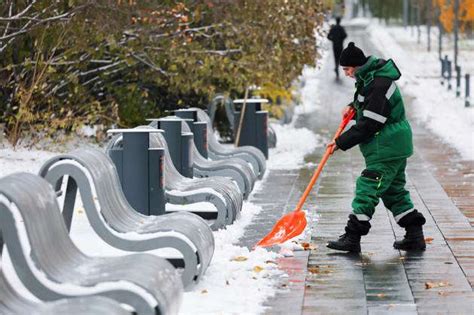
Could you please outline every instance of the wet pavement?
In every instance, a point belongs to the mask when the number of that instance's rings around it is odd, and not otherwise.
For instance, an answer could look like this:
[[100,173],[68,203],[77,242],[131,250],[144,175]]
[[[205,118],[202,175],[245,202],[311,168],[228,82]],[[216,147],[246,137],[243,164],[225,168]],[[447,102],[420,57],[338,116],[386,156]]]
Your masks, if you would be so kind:
[[[341,253],[326,248],[326,242],[341,235],[349,214],[356,179],[364,168],[364,162],[357,148],[344,152],[336,152],[328,162],[321,177],[303,208],[318,216],[312,224],[312,233],[307,239],[316,249],[309,251],[295,251],[295,257],[280,259],[280,267],[289,274],[276,297],[267,302],[268,314],[428,314],[474,314],[474,233],[469,201],[473,180],[464,178],[451,176],[446,184],[445,177],[433,166],[436,162],[435,146],[440,140],[432,141],[433,146],[427,145],[425,140],[432,137],[423,127],[411,121],[416,143],[424,143],[408,162],[407,185],[417,209],[428,219],[424,229],[428,243],[426,251],[411,253],[393,249],[392,245],[395,240],[403,238],[404,232],[395,222],[389,211],[380,204],[371,222],[372,228],[369,234],[362,239],[362,253],[358,255]],[[252,202],[262,205],[263,209],[252,225],[248,227],[239,245],[253,246],[273,225],[283,214],[294,209],[314,170],[314,164],[295,170],[281,171],[269,170],[268,179],[260,192],[253,195]],[[308,128],[328,139],[339,123],[341,108],[350,101],[353,91],[353,81],[346,79],[336,82],[334,78],[332,59],[321,69],[324,80],[319,87],[321,108],[314,112],[300,115],[295,125]],[[361,28],[348,29],[349,38],[365,51],[378,54]],[[306,161],[317,163],[324,152],[324,148],[319,148],[306,157]],[[461,187],[461,199],[451,195],[450,187]],[[405,101],[409,108],[410,96],[404,95]],[[444,161],[450,159],[450,155],[445,155]],[[456,155],[452,149],[446,153]],[[472,165],[472,161],[467,161],[464,165]]]

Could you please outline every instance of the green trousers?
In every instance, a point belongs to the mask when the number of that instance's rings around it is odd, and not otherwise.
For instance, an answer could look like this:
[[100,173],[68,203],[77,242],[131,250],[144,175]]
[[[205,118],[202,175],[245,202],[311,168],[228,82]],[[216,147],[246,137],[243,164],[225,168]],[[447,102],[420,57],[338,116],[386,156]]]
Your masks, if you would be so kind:
[[405,176],[406,158],[396,160],[367,164],[365,169],[357,180],[356,187],[355,197],[352,203],[353,212],[359,220],[370,220],[375,212],[375,207],[378,205],[380,197],[386,208],[390,210],[394,216],[397,222],[403,215],[407,211],[412,210],[414,206],[409,193],[405,188],[406,180]]

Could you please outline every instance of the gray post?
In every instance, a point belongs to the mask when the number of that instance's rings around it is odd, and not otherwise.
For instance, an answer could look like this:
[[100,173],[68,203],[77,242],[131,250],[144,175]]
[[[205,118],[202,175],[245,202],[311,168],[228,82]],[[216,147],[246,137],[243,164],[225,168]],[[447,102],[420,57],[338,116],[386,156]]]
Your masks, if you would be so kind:
[[192,146],[194,141],[194,137],[192,132],[188,133],[187,132],[181,134],[181,138],[182,152],[181,158],[182,172],[183,175],[189,178],[193,178],[193,155]]
[[461,93],[461,67],[459,66],[455,66],[456,76],[456,97],[459,97]]
[[149,133],[154,132],[164,132],[161,130],[119,129],[109,130],[108,133],[121,133],[123,138],[122,141],[122,148],[114,148],[110,150],[109,155],[114,163],[118,172],[124,194],[127,200],[136,211],[146,215],[156,215],[164,213],[165,205],[164,199],[163,170],[162,158],[164,153],[164,149],[150,149],[149,144]]
[[175,167],[182,175],[191,178],[193,177],[193,166],[192,149],[193,133],[183,133],[182,128],[182,118],[161,118],[159,119],[147,119],[150,121],[157,121],[159,128],[165,131],[164,134],[165,139],[168,145],[169,152]]
[[160,215],[165,214],[165,203],[164,168],[164,162],[165,148],[150,148],[148,152],[149,164],[149,175],[148,179],[149,183],[149,215]]
[[203,157],[208,158],[208,152],[207,131],[207,123],[205,122],[193,122],[192,125],[191,129],[194,135],[194,142],[199,152]]
[[203,157],[208,158],[207,133],[207,122],[197,122],[197,111],[194,109],[180,109],[175,111],[176,116],[186,120],[187,123],[194,135],[194,143],[200,153]]
[[444,85],[445,81],[446,79],[447,81],[448,65],[448,57],[446,54],[445,57],[443,59],[439,59],[441,60],[441,84]]
[[[262,151],[267,158],[268,156],[268,140],[259,139],[262,137],[268,138],[267,122],[262,115],[268,115],[267,111],[262,111],[262,104],[269,101],[265,99],[249,99],[245,100],[241,99],[239,100],[234,100],[234,104],[242,104],[246,101],[245,112],[244,114],[242,109],[238,114],[234,115],[234,119],[236,120],[236,133],[238,128],[240,128],[240,138],[238,144],[238,146],[248,145],[256,147]],[[244,118],[242,122],[242,126],[239,126],[241,114]]]
[[454,65],[458,67],[458,47],[459,19],[459,0],[454,0]]
[[123,167],[122,174],[123,178],[122,185],[123,186],[125,195],[133,208],[137,211],[144,214],[149,214],[148,199],[149,199],[148,178],[149,171],[148,168],[148,158],[149,136],[148,132],[139,132],[135,133],[123,133]]
[[465,77],[465,107],[469,107],[470,105],[470,74],[466,74]]
[[451,90],[452,86],[451,87],[452,70],[452,61],[448,60],[447,63],[447,74],[448,86],[448,90]]

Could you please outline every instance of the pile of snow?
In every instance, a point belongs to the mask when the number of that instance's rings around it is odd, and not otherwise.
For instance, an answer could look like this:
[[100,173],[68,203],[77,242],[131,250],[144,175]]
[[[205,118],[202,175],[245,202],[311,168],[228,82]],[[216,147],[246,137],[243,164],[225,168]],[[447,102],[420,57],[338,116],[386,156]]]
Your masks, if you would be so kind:
[[267,299],[275,294],[279,277],[284,275],[277,267],[276,260],[280,255],[261,248],[251,251],[245,247],[234,245],[243,234],[246,226],[251,222],[253,217],[261,211],[261,207],[248,202],[245,202],[241,217],[234,224],[214,233],[216,245],[213,259],[206,273],[200,282],[192,292],[185,293],[182,306],[180,312],[184,314],[207,314],[211,313],[254,314],[262,313],[264,309],[262,303]]
[[[446,85],[440,85],[440,64],[436,48],[435,36],[432,36],[433,52],[427,52],[425,43],[417,44],[417,36],[410,36],[410,31],[400,27],[383,27],[373,21],[368,28],[371,39],[377,48],[381,50],[386,58],[393,58],[403,75],[398,82],[404,96],[410,95],[414,97],[412,104],[414,108],[407,108],[408,111],[412,111],[416,119],[427,126],[432,132],[455,147],[465,159],[474,160],[474,104],[467,109],[464,105],[464,99],[455,97],[454,90],[447,91]],[[474,51],[462,51],[459,62],[463,69],[474,70]],[[455,86],[454,78],[451,85]]]
[[295,169],[300,167],[304,162],[304,157],[313,151],[317,147],[323,145],[323,139],[321,136],[317,135],[307,128],[294,128],[289,126],[273,125],[277,138],[277,147],[270,150],[270,158],[267,164],[268,169]]

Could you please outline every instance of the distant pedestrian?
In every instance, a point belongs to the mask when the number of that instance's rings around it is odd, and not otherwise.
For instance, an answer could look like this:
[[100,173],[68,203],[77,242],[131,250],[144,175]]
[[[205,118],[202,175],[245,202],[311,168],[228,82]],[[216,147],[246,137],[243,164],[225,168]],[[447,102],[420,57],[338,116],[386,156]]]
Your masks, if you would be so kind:
[[335,64],[336,79],[339,79],[339,61],[341,53],[343,49],[343,44],[344,40],[347,36],[347,35],[344,28],[340,25],[341,18],[337,16],[336,21],[336,25],[332,25],[330,29],[329,33],[327,37],[333,44],[333,49]]
[[343,51],[340,58],[340,63],[343,68],[345,75],[356,80],[356,90],[352,103],[342,111],[345,116],[352,107],[356,110],[356,124],[327,146],[336,149],[340,148],[345,151],[358,144],[365,160],[366,168],[357,180],[355,194],[352,204],[352,212],[345,228],[345,233],[338,240],[329,242],[328,247],[333,249],[354,252],[360,252],[360,237],[367,234],[371,226],[369,222],[375,212],[375,208],[381,199],[387,209],[391,211],[397,223],[407,231],[403,239],[392,244],[396,249],[407,250],[424,250],[426,246],[422,226],[426,221],[423,215],[415,209],[409,193],[405,187],[406,183],[405,172],[408,157],[413,154],[412,131],[406,117],[404,105],[401,93],[395,82],[402,75],[392,59],[386,60],[372,56],[366,57],[361,49],[352,42]]

